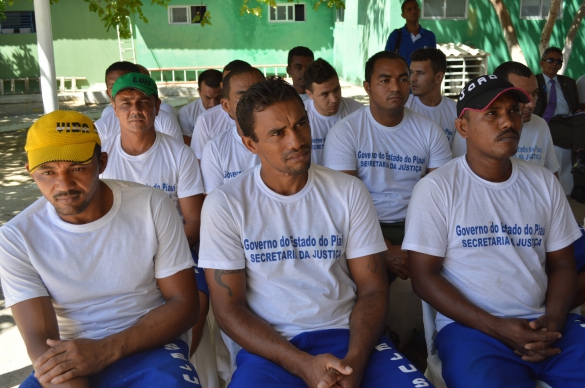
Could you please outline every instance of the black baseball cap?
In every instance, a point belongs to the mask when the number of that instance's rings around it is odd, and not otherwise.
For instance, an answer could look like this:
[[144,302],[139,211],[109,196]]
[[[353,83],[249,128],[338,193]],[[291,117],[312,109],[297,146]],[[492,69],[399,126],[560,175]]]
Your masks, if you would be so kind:
[[505,93],[510,93],[521,103],[529,103],[532,99],[523,89],[515,87],[509,82],[504,79],[499,78],[495,75],[487,75],[477,77],[469,81],[464,87],[460,93],[457,103],[457,116],[459,119],[466,110],[482,111],[486,109],[499,97]]

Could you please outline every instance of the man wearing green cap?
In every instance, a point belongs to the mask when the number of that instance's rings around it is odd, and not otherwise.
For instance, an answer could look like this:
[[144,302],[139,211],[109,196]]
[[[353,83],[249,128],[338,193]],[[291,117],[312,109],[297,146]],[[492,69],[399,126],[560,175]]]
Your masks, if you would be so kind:
[[[158,103],[156,82],[151,78],[141,73],[131,72],[118,78],[112,87],[112,104],[120,123],[120,133],[105,140],[102,146],[104,151],[108,153],[108,165],[100,177],[107,179],[116,179],[140,183],[160,189],[172,199],[184,224],[184,231],[190,246],[195,250],[199,241],[200,217],[204,188],[197,159],[193,151],[182,142],[156,131],[154,126],[155,108]],[[200,317],[205,318],[208,308],[208,291],[202,269],[197,271],[197,278],[200,289]],[[205,319],[201,319],[194,333],[193,348],[197,347]],[[194,261],[197,262],[195,251],[193,252]]]
[[188,330],[197,320],[198,304],[193,264],[180,220],[170,199],[162,192],[136,183],[99,179],[107,164],[108,155],[101,152],[100,139],[91,120],[82,114],[70,111],[55,111],[40,118],[29,130],[25,147],[28,157],[27,168],[43,196],[0,229],[0,274],[7,307],[11,307],[35,370],[20,387],[142,387],[151,382],[157,386],[188,387],[199,386],[197,374],[188,360]]

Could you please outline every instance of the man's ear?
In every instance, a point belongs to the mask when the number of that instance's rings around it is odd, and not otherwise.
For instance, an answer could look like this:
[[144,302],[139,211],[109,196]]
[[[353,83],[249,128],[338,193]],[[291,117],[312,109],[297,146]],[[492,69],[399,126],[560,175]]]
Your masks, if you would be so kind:
[[291,75],[290,72],[290,66],[287,65],[286,70],[287,74],[290,75]]
[[365,81],[363,81],[363,85],[364,89],[368,95],[369,97],[370,93],[370,86],[369,82]]
[[105,152],[101,152],[99,156],[99,174],[102,174],[107,166],[108,158],[108,154]]
[[258,154],[258,150],[256,146],[257,143],[253,141],[250,137],[244,136],[241,137],[241,138],[244,145],[249,151],[255,154]]
[[156,108],[156,116],[158,116],[160,109],[161,104],[162,102],[158,96],[156,96],[155,106]]
[[445,73],[443,72],[437,72],[435,75],[435,82],[439,84],[441,84],[443,80]]
[[32,173],[31,173],[29,168],[29,164],[27,161],[25,164],[25,168],[27,171],[27,172],[32,179]]
[[313,100],[314,100],[314,96],[310,89],[306,89],[305,92],[310,99]]
[[469,127],[469,123],[468,120],[463,117],[455,119],[455,126],[461,137],[466,139],[469,135],[468,131]]
[[229,100],[224,97],[222,97],[220,102],[225,112],[229,114]]

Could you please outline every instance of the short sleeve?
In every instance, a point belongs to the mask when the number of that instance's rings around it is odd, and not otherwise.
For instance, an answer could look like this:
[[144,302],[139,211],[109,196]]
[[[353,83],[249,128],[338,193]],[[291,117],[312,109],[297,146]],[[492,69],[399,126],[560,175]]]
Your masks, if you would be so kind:
[[371,195],[361,180],[351,177],[354,180],[352,194],[350,198],[350,218],[349,233],[346,248],[346,255],[347,259],[357,258],[387,250]]
[[397,30],[394,30],[389,36],[386,45],[385,50],[388,51],[394,52],[396,48],[395,45],[396,40],[396,36]]
[[177,189],[177,194],[178,198],[184,198],[204,193],[204,188],[198,161],[197,160],[194,153],[190,148],[182,145],[182,156],[180,160],[179,173],[179,179]]
[[154,259],[155,276],[157,279],[171,276],[182,270],[193,267],[194,263],[191,255],[190,250],[180,217],[172,200],[166,194],[157,192],[152,198],[153,214],[158,246]]
[[162,133],[164,133],[183,143],[183,139],[181,129],[178,123],[170,114],[163,110],[159,110],[159,113],[157,117],[160,128],[156,128],[156,119],[155,122],[155,129]]
[[553,252],[565,248],[582,236],[566,197],[559,181],[550,173],[548,186],[551,187],[552,215],[548,232],[546,239],[545,248],[546,252]]
[[452,154],[451,149],[448,138],[441,127],[437,124],[433,122],[431,130],[432,135],[430,138],[431,142],[430,147],[430,156],[429,161],[428,168],[436,168],[440,167],[449,162],[452,158]]
[[192,122],[193,122],[192,116],[193,116],[195,110],[191,108],[193,107],[189,104],[180,109],[178,113],[178,118],[179,124],[181,128],[182,134],[186,136],[191,137],[193,132],[193,126]]
[[203,177],[203,181],[206,195],[210,193],[216,188],[220,186],[224,183],[223,178],[223,172],[218,155],[218,151],[214,142],[208,142],[203,149],[201,161],[201,169]]
[[20,236],[14,231],[7,226],[3,226],[0,230],[0,277],[7,308],[22,301],[43,296],[50,296],[39,274],[30,261],[29,256],[23,244]]
[[229,270],[242,269],[246,267],[246,261],[244,249],[241,242],[240,231],[234,219],[229,201],[221,190],[214,190],[205,200],[202,211],[202,221],[199,258],[199,267],[203,268],[222,269]]
[[448,234],[448,221],[446,217],[446,203],[444,195],[434,181],[427,178],[423,178],[415,185],[407,211],[405,229],[405,236],[402,245],[402,250],[410,250],[434,256],[444,257],[446,253]]
[[463,155],[466,154],[467,148],[467,146],[466,139],[462,138],[458,132],[459,131],[455,131],[455,133],[453,137],[451,148],[452,153],[452,157],[455,158]]
[[206,124],[205,116],[201,117],[201,115],[196,122],[194,127],[193,134],[190,146],[196,154],[197,159],[201,160],[202,156],[203,148],[209,139],[208,140],[205,134]]
[[558,171],[560,167],[554,150],[554,146],[552,138],[550,131],[546,130],[545,133],[546,138],[545,143],[546,148],[545,153],[545,163],[544,167],[554,173]]
[[351,129],[347,123],[343,121],[340,121],[332,127],[327,136],[325,143],[323,160],[324,160],[323,166],[340,171],[357,171],[357,162],[353,136]]

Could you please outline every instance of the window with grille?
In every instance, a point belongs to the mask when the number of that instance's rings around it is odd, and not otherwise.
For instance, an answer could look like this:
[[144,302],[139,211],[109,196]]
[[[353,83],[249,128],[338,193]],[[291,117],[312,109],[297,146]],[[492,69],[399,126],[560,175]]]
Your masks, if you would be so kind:
[[269,7],[269,22],[305,22],[305,4],[279,4],[275,7]]
[[449,19],[453,20],[462,19],[467,19],[468,0],[422,0],[422,6],[421,19]]
[[[546,19],[550,10],[551,0],[521,0],[520,9],[520,17],[523,19]],[[562,18],[563,10],[563,1],[561,1],[560,11],[558,16],[558,20]]]
[[34,11],[5,11],[6,20],[0,21],[0,33],[5,34],[10,34],[35,33],[36,29]]
[[[168,6],[168,20],[169,24],[199,24],[204,15],[206,11],[206,5],[202,5],[198,6]],[[199,20],[195,21],[197,15],[201,16]]]

